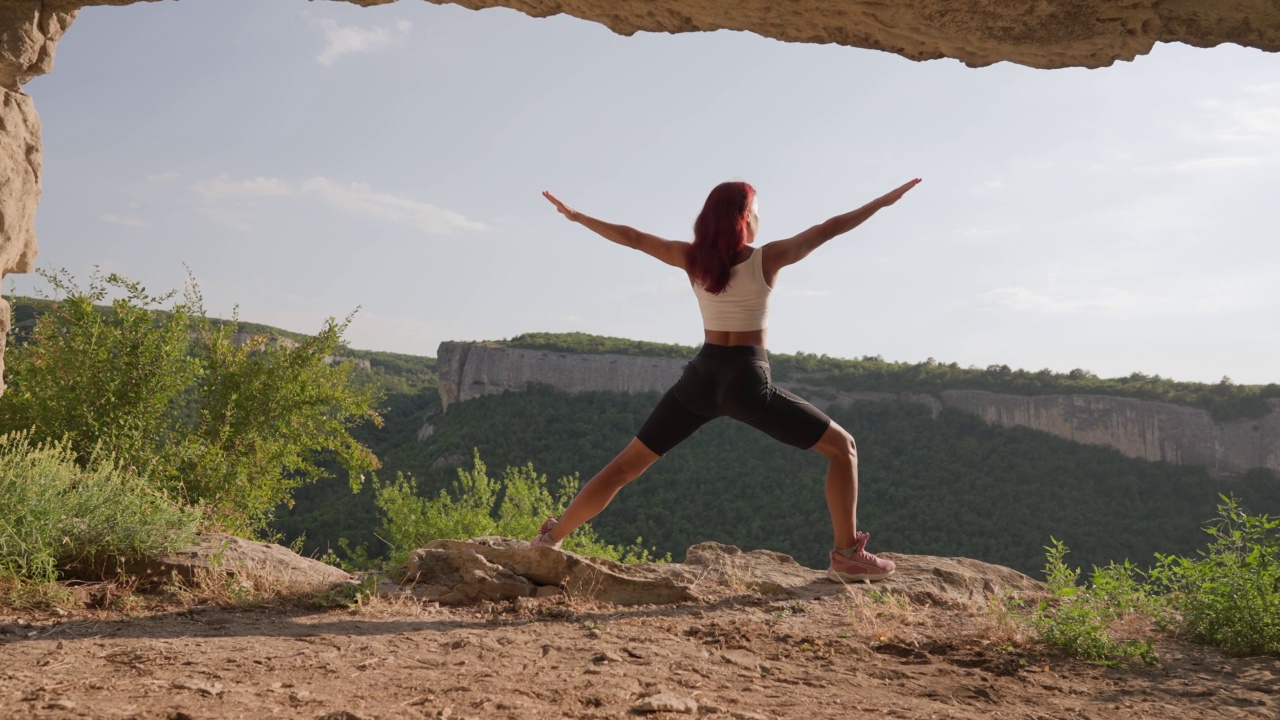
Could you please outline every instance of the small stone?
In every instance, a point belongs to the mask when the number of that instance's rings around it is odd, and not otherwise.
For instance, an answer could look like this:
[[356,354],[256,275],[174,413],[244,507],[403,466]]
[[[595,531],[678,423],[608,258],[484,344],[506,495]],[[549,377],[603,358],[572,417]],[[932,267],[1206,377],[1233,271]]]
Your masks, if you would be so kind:
[[667,712],[690,714],[698,712],[698,705],[694,700],[677,696],[669,693],[659,693],[644,698],[634,706],[633,710],[644,713]]
[[173,689],[183,689],[195,691],[210,697],[216,697],[223,692],[223,686],[219,683],[210,684],[194,680],[173,680],[170,685]]

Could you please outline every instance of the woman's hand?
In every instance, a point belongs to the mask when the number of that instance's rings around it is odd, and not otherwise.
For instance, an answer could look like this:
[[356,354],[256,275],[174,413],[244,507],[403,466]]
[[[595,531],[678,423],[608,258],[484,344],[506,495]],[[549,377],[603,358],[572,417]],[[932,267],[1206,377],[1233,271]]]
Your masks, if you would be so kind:
[[876,201],[880,207],[887,207],[895,203],[907,192],[921,182],[921,178],[915,178],[883,196]]
[[542,195],[555,206],[558,211],[568,219],[573,222],[577,222],[581,219],[581,214],[565,205],[548,191],[543,191]]

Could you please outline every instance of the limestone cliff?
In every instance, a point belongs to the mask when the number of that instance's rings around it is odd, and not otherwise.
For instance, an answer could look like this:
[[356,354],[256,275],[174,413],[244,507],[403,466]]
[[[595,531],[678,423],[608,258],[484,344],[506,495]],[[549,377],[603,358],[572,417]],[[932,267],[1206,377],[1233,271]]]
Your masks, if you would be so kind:
[[[948,390],[935,395],[839,391],[815,385],[783,383],[820,407],[866,400],[900,399],[925,405],[935,418],[944,407],[978,416],[987,422],[1007,427],[1027,427],[1081,443],[1114,447],[1128,457],[1186,465],[1202,465],[1221,473],[1238,474],[1260,466],[1280,472],[1280,399],[1269,400],[1272,411],[1262,418],[1220,422],[1202,409],[1121,397],[1090,395],[1020,396],[970,390]],[[438,349],[439,389],[443,407],[487,395],[528,390],[530,385],[547,385],[563,391],[663,392],[678,379],[686,361],[680,359],[616,355],[593,355],[510,348],[481,343],[445,342]]]
[[1280,471],[1280,399],[1270,399],[1271,412],[1262,418],[1220,422],[1202,409],[1121,397],[1090,395],[1015,396],[979,391],[953,390],[940,393],[943,406],[977,415],[989,423],[1008,427],[1021,426],[1043,431],[1081,443],[1114,447],[1127,456],[1182,465],[1201,465],[1223,473],[1241,473],[1258,466]]
[[667,358],[615,355],[590,355],[498,347],[480,343],[444,342],[439,346],[437,360],[440,376],[439,391],[443,407],[446,411],[451,404],[506,391],[526,391],[531,384],[547,385],[566,392],[607,391],[634,393],[665,390],[678,379],[686,361]]

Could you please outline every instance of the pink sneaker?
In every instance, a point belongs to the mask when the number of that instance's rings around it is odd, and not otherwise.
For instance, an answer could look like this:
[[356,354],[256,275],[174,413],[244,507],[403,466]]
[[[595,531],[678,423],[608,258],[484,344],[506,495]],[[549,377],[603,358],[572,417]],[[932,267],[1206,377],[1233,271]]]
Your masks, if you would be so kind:
[[557,541],[552,541],[549,536],[550,531],[556,526],[557,522],[556,518],[549,516],[539,529],[538,534],[530,543],[531,548],[548,547],[559,550],[561,542]]
[[864,550],[870,533],[856,532],[852,556],[847,557],[834,550],[830,551],[830,567],[826,574],[831,580],[841,582],[864,580],[877,580],[885,578],[894,573],[896,566],[893,561],[882,559]]

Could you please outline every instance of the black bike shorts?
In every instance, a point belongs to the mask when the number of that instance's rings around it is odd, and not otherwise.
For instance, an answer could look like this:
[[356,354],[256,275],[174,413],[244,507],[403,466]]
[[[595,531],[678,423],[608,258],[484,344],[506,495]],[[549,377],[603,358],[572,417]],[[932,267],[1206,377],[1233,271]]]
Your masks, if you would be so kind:
[[786,444],[802,449],[812,448],[823,436],[831,422],[827,415],[803,399],[773,384],[765,348],[753,346],[726,346],[706,344],[685,368],[682,376],[662,398],[636,436],[651,451],[661,457],[689,437],[700,427],[716,417],[727,416],[747,424]]

